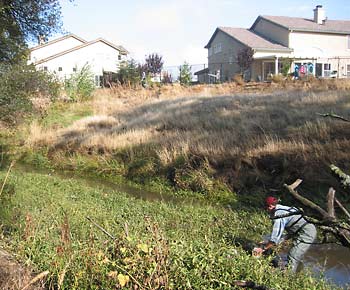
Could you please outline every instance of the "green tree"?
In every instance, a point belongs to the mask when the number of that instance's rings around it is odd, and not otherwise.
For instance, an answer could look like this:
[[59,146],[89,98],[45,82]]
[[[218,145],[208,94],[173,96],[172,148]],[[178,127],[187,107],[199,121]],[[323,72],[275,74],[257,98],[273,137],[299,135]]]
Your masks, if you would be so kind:
[[14,63],[19,61],[25,57],[27,47],[26,42],[36,40],[39,36],[48,37],[54,33],[60,31],[62,26],[61,17],[61,8],[59,0],[0,0],[0,62]]
[[24,117],[34,113],[32,102],[32,98],[50,98],[51,100],[55,100],[59,94],[60,86],[55,76],[43,71],[37,71],[33,65],[19,64],[11,65],[0,63],[0,121],[4,122],[9,125],[15,125],[21,122]]
[[180,74],[179,75],[179,80],[181,85],[188,85],[190,84],[192,79],[191,66],[186,62],[185,61],[183,65],[179,67]]
[[65,90],[70,101],[75,101],[82,100],[86,99],[90,97],[95,88],[93,74],[89,65],[85,64],[81,69],[72,74],[69,78],[65,80]]
[[132,59],[127,61],[121,62],[119,66],[119,70],[117,74],[117,80],[120,84],[124,85],[135,86],[139,84],[140,84],[141,78],[141,72],[142,68],[141,67],[135,60]]

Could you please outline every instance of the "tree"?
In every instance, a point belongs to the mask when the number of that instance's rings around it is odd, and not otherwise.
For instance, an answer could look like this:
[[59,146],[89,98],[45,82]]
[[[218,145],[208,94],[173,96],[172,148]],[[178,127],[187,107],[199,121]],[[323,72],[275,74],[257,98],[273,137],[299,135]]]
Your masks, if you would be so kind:
[[162,56],[158,55],[157,53],[153,53],[153,54],[148,55],[145,60],[145,64],[143,66],[143,72],[144,70],[147,74],[150,73],[154,75],[156,74],[160,74],[163,67],[164,62],[163,61]]
[[179,67],[180,72],[179,79],[181,85],[188,85],[190,84],[192,79],[191,66],[186,62],[185,61],[183,65]]
[[120,84],[125,85],[132,85],[134,86],[140,83],[141,79],[141,67],[135,60],[131,59],[132,60],[125,61],[120,63],[119,70],[117,74],[117,80]]
[[0,0],[0,62],[14,63],[24,58],[27,46],[25,42],[36,40],[39,36],[44,37],[48,37],[54,33],[61,31],[62,24],[61,19],[61,8],[59,0]]
[[253,61],[254,50],[249,47],[247,47],[242,49],[237,53],[237,59],[239,67],[240,65],[241,70],[241,74],[242,74],[248,69],[249,69]]

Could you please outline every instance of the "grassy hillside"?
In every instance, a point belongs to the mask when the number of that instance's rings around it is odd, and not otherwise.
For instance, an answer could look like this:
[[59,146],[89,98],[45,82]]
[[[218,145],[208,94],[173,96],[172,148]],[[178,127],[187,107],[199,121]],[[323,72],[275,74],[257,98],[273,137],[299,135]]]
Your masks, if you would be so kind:
[[[317,193],[331,185],[341,192],[328,167],[333,163],[345,170],[350,168],[349,148],[350,124],[339,119],[323,117],[319,114],[334,113],[350,120],[349,82],[345,80],[314,81],[276,84],[263,84],[246,88],[232,84],[192,87],[187,89],[175,86],[149,90],[134,90],[114,89],[98,91],[92,101],[76,104],[57,104],[42,120],[33,122],[23,137],[27,153],[33,152],[35,156],[27,154],[27,160],[67,169],[78,170],[111,177],[117,175],[144,184],[161,184],[177,190],[197,192],[205,197],[233,203],[237,198],[234,192],[241,193],[239,199],[255,203],[262,194],[272,191],[279,192],[284,183],[291,183],[297,178],[302,178],[304,191]],[[77,119],[74,115],[82,116],[85,112],[92,112],[90,116]]]
[[[287,272],[280,272],[270,267],[268,259],[256,259],[242,249],[236,241],[250,239],[260,241],[262,233],[268,231],[269,223],[265,214],[259,211],[238,209],[229,210],[221,207],[185,202],[170,203],[158,202],[149,202],[129,197],[123,193],[107,189],[90,187],[83,181],[74,179],[61,179],[50,174],[26,173],[16,169],[16,164],[0,199],[2,232],[1,246],[15,254],[18,259],[38,272],[49,271],[46,284],[49,289],[182,289],[233,289],[230,285],[236,280],[251,280],[275,289],[291,290],[300,289],[336,289],[320,281],[313,278],[306,272],[293,277]],[[111,239],[86,218],[88,216],[114,236],[115,240]],[[0,180],[4,180],[6,172],[0,170]]]

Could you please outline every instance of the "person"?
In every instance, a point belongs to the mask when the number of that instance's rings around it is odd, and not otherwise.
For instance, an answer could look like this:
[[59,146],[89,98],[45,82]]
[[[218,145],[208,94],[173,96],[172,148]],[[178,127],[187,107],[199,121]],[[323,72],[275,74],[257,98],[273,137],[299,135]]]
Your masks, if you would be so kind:
[[308,222],[304,219],[300,210],[294,207],[285,206],[278,203],[279,202],[277,198],[272,196],[268,196],[265,201],[267,209],[273,222],[273,226],[271,236],[267,244],[258,247],[254,249],[254,254],[259,255],[278,244],[283,240],[282,236],[285,229],[288,237],[292,238],[292,246],[288,253],[287,260],[287,264],[291,269],[295,273],[302,258],[316,238],[317,233],[316,228],[313,224]]

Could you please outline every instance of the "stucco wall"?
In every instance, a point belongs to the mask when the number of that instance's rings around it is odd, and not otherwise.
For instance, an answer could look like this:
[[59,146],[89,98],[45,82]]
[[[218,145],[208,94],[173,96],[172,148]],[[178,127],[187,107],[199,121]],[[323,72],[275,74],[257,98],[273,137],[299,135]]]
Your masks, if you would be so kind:
[[253,29],[256,33],[261,35],[268,39],[272,40],[278,43],[287,47],[289,47],[289,32],[288,30],[262,18],[260,18],[258,22],[255,25],[254,29]]
[[290,32],[290,47],[294,49],[293,55],[296,57],[308,57],[312,56],[317,57],[342,57],[346,56],[350,57],[350,49],[348,49],[348,40],[347,35],[329,34],[320,34],[301,32]]
[[56,42],[46,46],[41,47],[32,51],[31,54],[30,62],[36,62],[40,60],[48,57],[58,53],[72,48],[80,45],[84,43],[80,41],[73,37],[69,37],[69,38]]
[[[119,61],[118,58],[119,52],[115,49],[110,46],[105,44],[102,42],[98,42],[75,51],[66,54],[59,57],[38,65],[39,68],[42,68],[46,66],[48,70],[56,73],[59,77],[63,78],[73,73],[73,68],[77,67],[78,69],[82,67],[88,62],[94,75],[102,75],[103,70],[108,71],[117,71]],[[59,67],[61,67],[63,71],[58,71]],[[122,59],[125,59],[125,56],[122,56]]]
[[227,81],[231,80],[234,75],[240,72],[240,68],[237,62],[237,52],[246,47],[239,42],[235,40],[222,31],[218,31],[218,32],[212,42],[210,47],[213,48],[216,44],[221,43],[222,51],[215,54],[214,51],[210,57],[208,48],[208,65],[210,74],[215,74],[218,69],[221,73],[221,81]]

